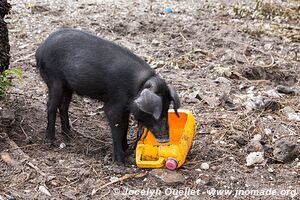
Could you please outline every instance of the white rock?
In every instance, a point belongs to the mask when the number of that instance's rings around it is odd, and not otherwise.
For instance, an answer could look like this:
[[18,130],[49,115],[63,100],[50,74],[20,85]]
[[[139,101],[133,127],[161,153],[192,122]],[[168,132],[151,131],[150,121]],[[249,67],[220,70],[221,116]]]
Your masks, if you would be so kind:
[[218,144],[224,145],[228,144],[224,141],[222,140],[218,142],[220,143]]
[[204,170],[208,170],[210,166],[209,165],[209,164],[205,162],[201,164],[200,168]]
[[254,135],[252,141],[260,141],[262,138],[263,137],[259,134],[255,134],[257,135]]
[[288,115],[288,119],[292,121],[300,121],[300,113],[289,113]]
[[288,107],[283,108],[283,111],[288,118],[289,120],[294,121],[300,121],[300,113],[296,113],[294,109],[292,107],[286,106]]
[[48,176],[46,180],[48,181],[46,182],[48,182],[56,178],[57,177],[53,175],[49,175],[51,176]]
[[248,111],[254,110],[256,109],[258,110],[263,109],[265,108],[265,104],[264,99],[261,95],[255,96],[251,94],[249,96],[248,94],[247,101],[244,103]]
[[254,164],[263,162],[264,160],[264,153],[262,152],[252,152],[249,154],[248,155],[246,159],[246,166],[250,166]]
[[268,168],[268,172],[273,173],[274,171],[274,169],[270,168]]
[[272,43],[268,43],[264,45],[264,49],[266,50],[270,50],[272,46]]
[[271,97],[280,98],[283,96],[277,92],[273,89],[270,90],[264,92],[264,93]]
[[45,186],[41,185],[40,187],[39,185],[39,191],[44,194],[51,197],[52,196],[48,190]]
[[203,180],[199,178],[199,179],[196,180],[196,184],[204,183],[203,182]]
[[265,129],[264,130],[265,134],[268,135],[272,134],[272,130],[268,128],[267,128]]
[[60,149],[62,149],[66,147],[66,144],[65,143],[61,143],[59,146]]
[[221,83],[229,84],[232,82],[230,80],[224,77],[219,77],[215,79],[214,82]]
[[215,67],[214,69],[214,73],[219,76],[228,77],[230,77],[232,74],[232,70],[230,68],[222,67]]

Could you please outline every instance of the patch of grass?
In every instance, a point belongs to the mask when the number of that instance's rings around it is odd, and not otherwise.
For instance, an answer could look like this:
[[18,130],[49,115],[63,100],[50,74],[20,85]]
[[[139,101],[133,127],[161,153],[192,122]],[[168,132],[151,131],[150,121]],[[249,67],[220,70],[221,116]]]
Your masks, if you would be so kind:
[[22,76],[22,71],[20,69],[16,68],[12,68],[4,71],[0,74],[0,97],[4,97],[7,91],[12,85],[12,80],[13,76],[17,77],[20,82],[21,82],[23,81]]
[[273,3],[264,3],[263,1],[259,0],[256,1],[256,6],[255,10],[259,12],[262,15],[267,18],[282,17],[286,18],[290,20],[299,19],[300,15],[300,6],[294,7],[288,7],[280,5]]
[[265,2],[262,0],[256,0],[255,6],[254,7],[246,6],[247,5],[234,4],[232,7],[232,11],[234,16],[242,18],[246,18],[249,17],[257,19],[258,18],[267,19],[280,18],[288,20],[298,20],[300,17],[300,5],[296,3],[297,4],[285,4],[281,5],[274,3]]

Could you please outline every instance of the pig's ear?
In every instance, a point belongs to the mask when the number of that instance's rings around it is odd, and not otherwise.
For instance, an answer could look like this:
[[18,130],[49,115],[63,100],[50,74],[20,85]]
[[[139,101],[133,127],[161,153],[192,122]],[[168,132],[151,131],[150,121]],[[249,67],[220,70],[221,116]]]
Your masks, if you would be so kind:
[[144,89],[140,94],[140,95],[134,102],[140,110],[141,110],[146,113],[150,114],[157,120],[160,118],[162,110],[162,101],[161,97],[156,94],[148,89]]
[[180,101],[177,93],[174,87],[168,85],[170,97],[173,102],[173,107],[178,118],[179,116],[179,115],[177,111],[179,109],[180,105]]

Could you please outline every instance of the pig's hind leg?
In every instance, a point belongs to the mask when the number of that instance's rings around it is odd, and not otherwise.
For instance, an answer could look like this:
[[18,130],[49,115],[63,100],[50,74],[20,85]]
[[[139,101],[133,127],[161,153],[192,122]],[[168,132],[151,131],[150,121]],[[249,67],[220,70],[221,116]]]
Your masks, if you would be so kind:
[[57,81],[55,81],[50,84],[46,84],[48,85],[48,92],[47,113],[47,117],[48,123],[47,121],[46,138],[47,143],[48,141],[52,145],[55,139],[55,128],[56,116],[57,110],[61,102],[62,97],[63,93],[63,88],[61,83]]
[[62,132],[66,137],[66,139],[68,139],[72,137],[70,130],[69,116],[68,111],[69,107],[72,97],[72,91],[67,89],[66,88],[63,92],[61,100],[59,107],[60,116],[61,122],[61,126]]

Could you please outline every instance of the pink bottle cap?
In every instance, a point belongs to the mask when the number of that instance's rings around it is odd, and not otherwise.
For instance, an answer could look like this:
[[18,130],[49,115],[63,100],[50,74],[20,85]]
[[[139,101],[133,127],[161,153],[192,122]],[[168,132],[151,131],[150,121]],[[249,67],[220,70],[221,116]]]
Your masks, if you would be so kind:
[[178,161],[176,159],[169,157],[171,158],[168,158],[166,162],[165,167],[170,170],[175,170],[178,164]]

